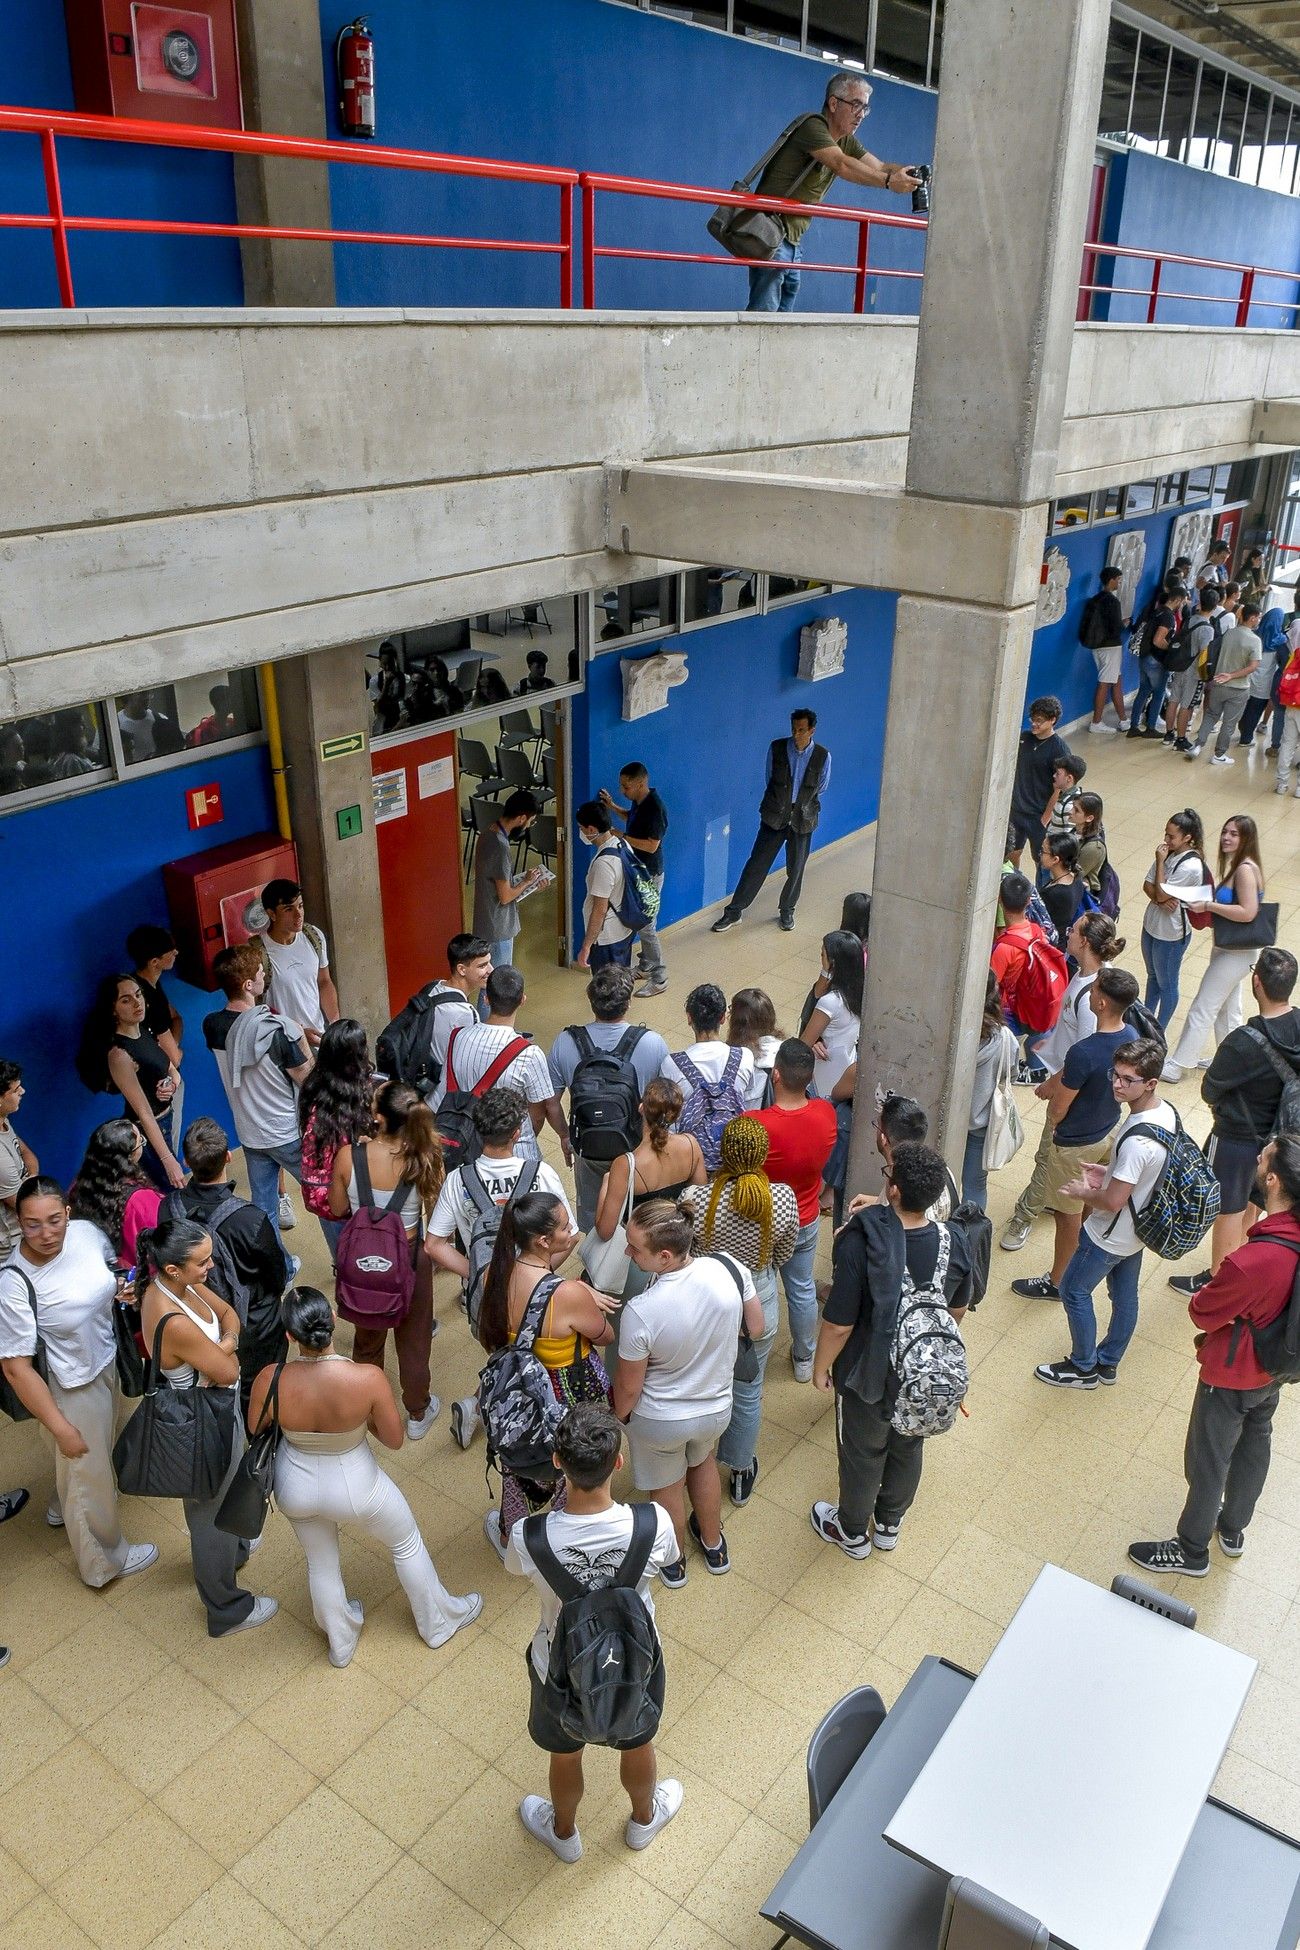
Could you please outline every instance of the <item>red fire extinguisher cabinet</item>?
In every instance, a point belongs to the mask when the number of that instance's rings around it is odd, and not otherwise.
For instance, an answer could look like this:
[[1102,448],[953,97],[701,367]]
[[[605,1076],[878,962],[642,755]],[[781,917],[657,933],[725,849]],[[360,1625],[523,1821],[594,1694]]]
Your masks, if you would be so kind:
[[152,0],[63,0],[76,108],[92,113],[241,130],[243,120],[234,0],[187,0],[187,4],[154,4]]
[[206,990],[215,987],[211,964],[219,951],[249,938],[243,920],[244,910],[269,880],[280,877],[298,880],[297,854],[294,844],[271,832],[232,842],[165,864],[162,871],[171,927],[179,952],[177,972],[184,980]]

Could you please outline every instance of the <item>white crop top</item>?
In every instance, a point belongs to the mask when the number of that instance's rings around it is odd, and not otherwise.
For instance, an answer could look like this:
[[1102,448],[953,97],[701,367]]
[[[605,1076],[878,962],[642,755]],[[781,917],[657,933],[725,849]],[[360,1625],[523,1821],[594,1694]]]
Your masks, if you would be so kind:
[[[215,1346],[221,1340],[221,1326],[216,1316],[206,1320],[189,1306],[184,1299],[175,1294],[160,1281],[155,1279],[154,1284],[160,1292],[197,1326]],[[172,1387],[181,1388],[193,1386],[201,1380],[193,1366],[187,1363],[172,1366],[162,1365],[162,1374]],[[163,1343],[165,1347],[166,1335],[164,1330]],[[201,1385],[210,1385],[203,1381]]]

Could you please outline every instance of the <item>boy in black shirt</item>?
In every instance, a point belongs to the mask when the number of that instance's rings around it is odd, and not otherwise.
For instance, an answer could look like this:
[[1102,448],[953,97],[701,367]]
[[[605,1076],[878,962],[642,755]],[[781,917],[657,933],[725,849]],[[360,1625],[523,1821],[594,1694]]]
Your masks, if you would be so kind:
[[1034,699],[1029,706],[1029,729],[1022,734],[1012,794],[1009,859],[1016,867],[1026,840],[1036,863],[1043,834],[1043,817],[1054,792],[1054,772],[1058,760],[1069,752],[1067,746],[1056,730],[1063,708],[1059,699],[1049,695]]
[[923,1143],[907,1141],[894,1144],[885,1186],[888,1205],[870,1205],[855,1214],[835,1240],[833,1278],[815,1351],[813,1385],[837,1396],[838,1504],[820,1500],[811,1508],[810,1521],[817,1534],[856,1560],[897,1546],[900,1524],[915,1498],[921,1477],[924,1437],[900,1434],[890,1423],[899,1384],[891,1366],[891,1350],[905,1268],[918,1291],[935,1279],[943,1231],[947,1234],[949,1257],[944,1290],[953,1319],[960,1320],[972,1296],[972,1272],[966,1240],[958,1228],[942,1228],[925,1216],[948,1184],[943,1157]]
[[[664,880],[663,840],[668,828],[668,815],[661,799],[651,785],[645,764],[633,761],[620,769],[619,787],[631,803],[624,807],[602,788],[599,798],[614,819],[624,822],[627,844],[640,856],[642,865],[662,895]],[[642,984],[635,992],[637,996],[648,998],[662,994],[667,988],[667,974],[655,921],[640,931],[638,963]]]

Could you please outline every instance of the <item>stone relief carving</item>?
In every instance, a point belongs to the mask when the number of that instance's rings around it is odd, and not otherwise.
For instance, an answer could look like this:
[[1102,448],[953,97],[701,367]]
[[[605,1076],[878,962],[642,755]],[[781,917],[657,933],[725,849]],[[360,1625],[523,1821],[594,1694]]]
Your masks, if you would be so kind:
[[1039,628],[1059,622],[1065,614],[1068,592],[1071,580],[1071,571],[1069,561],[1060,549],[1054,546],[1049,548],[1045,560],[1046,575],[1040,586],[1037,604],[1035,627]]
[[817,620],[801,628],[798,674],[802,681],[818,681],[843,673],[847,643],[847,624],[841,619],[832,617]]
[[623,691],[622,721],[629,722],[666,709],[669,690],[687,682],[686,653],[656,653],[642,659],[620,659]]
[[1207,508],[1189,512],[1178,517],[1172,525],[1167,559],[1170,566],[1181,554],[1191,558],[1193,574],[1201,567],[1208,553],[1213,533],[1214,512]]
[[1133,615],[1137,597],[1137,588],[1145,560],[1146,540],[1145,530],[1135,529],[1113,534],[1109,541],[1106,560],[1107,566],[1120,568],[1121,578],[1118,592],[1122,615],[1127,619]]

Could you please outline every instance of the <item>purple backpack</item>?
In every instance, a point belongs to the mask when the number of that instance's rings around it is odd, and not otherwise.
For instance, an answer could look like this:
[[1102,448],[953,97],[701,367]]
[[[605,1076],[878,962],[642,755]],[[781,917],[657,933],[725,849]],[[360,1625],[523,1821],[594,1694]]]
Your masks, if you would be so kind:
[[744,1113],[746,1104],[737,1082],[743,1052],[734,1045],[728,1053],[724,1069],[717,1082],[710,1082],[684,1052],[674,1053],[673,1061],[692,1088],[677,1122],[677,1130],[695,1137],[700,1146],[706,1167],[712,1172],[718,1169],[721,1161],[721,1137],[726,1124]]
[[365,1145],[353,1146],[353,1161],[361,1204],[344,1225],[337,1245],[336,1302],[340,1316],[355,1325],[380,1327],[397,1326],[406,1318],[413,1300],[415,1277],[410,1244],[400,1213],[411,1187],[400,1182],[381,1209],[376,1203],[370,1180]]

